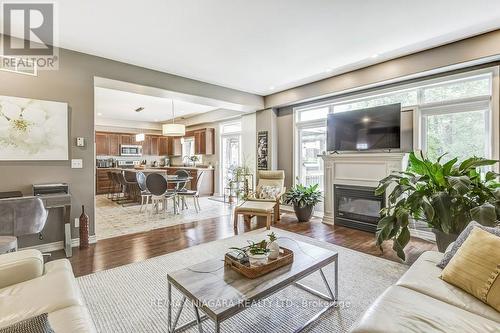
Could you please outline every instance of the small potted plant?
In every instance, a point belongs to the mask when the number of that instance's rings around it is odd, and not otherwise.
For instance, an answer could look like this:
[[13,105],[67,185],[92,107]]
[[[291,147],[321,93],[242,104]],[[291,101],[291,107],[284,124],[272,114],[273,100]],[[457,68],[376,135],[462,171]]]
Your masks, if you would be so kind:
[[284,200],[286,204],[292,204],[294,209],[295,214],[299,222],[308,222],[312,215],[314,206],[320,202],[321,202],[321,192],[319,189],[319,184],[309,185],[311,186],[305,186],[301,184],[297,184],[288,191],[285,195],[285,200]]
[[250,265],[254,267],[262,266],[266,264],[271,251],[268,249],[266,240],[261,240],[263,241],[256,243],[249,240],[249,246],[242,248],[238,248],[232,247],[231,249],[241,252],[248,256]]

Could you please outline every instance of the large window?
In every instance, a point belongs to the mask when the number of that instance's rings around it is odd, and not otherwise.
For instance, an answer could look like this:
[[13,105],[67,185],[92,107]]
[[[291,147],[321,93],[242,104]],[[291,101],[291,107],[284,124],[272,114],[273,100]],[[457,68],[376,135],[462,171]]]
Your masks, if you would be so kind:
[[343,112],[394,103],[401,103],[403,108],[414,110],[414,148],[423,150],[431,159],[436,159],[444,153],[448,153],[445,159],[457,156],[462,159],[473,155],[490,158],[496,158],[497,143],[495,141],[496,135],[493,129],[492,91],[494,70],[489,69],[440,78],[362,94],[347,98],[334,98],[330,101],[295,108],[295,145],[294,178],[305,184],[318,183],[323,189],[323,171],[322,160],[316,156],[326,150],[326,118],[329,113]]

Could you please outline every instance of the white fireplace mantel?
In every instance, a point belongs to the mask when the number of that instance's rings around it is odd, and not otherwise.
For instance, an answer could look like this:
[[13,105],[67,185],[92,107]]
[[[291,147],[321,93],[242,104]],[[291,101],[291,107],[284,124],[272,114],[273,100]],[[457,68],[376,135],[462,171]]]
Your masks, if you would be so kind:
[[407,165],[407,153],[374,153],[367,152],[363,153],[344,153],[320,155],[324,162],[324,213],[323,222],[329,224],[334,224],[334,185],[352,185],[374,187],[378,186],[379,181],[393,172],[405,170]]

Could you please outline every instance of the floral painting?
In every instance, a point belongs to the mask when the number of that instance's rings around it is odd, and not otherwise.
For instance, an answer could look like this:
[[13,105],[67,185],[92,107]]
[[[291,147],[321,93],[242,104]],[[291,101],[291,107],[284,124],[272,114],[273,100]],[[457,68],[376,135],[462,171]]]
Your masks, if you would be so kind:
[[0,96],[0,160],[68,160],[68,107],[66,103],[14,97]]

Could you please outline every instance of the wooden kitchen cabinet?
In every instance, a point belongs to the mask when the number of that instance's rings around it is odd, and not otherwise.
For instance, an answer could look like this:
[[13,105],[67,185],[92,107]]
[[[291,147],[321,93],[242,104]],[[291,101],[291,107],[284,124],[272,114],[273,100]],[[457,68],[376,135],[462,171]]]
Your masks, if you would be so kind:
[[109,137],[107,133],[96,133],[95,141],[96,143],[96,155],[103,156],[110,155],[110,150]]
[[154,155],[155,156],[159,155],[159,137],[157,136],[150,136],[150,155]]
[[195,130],[193,134],[194,134],[195,148],[195,154],[200,155],[211,155],[215,153],[215,128],[207,128],[205,129]]
[[96,194],[108,194],[112,185],[111,179],[109,179],[108,174],[109,169],[97,169],[96,172]]
[[[121,133],[120,138],[121,145],[129,145],[133,144],[132,137],[131,135],[126,134],[122,134]],[[135,139],[134,140],[135,142]]]
[[182,156],[182,148],[181,137],[170,137],[168,141],[169,141],[169,155],[172,156]]
[[158,140],[159,141],[158,146],[158,155],[163,156],[169,155],[169,152],[168,137],[159,137]]
[[120,154],[120,135],[112,133],[109,133],[108,135],[109,147],[109,154],[107,155],[114,156],[119,156]]

